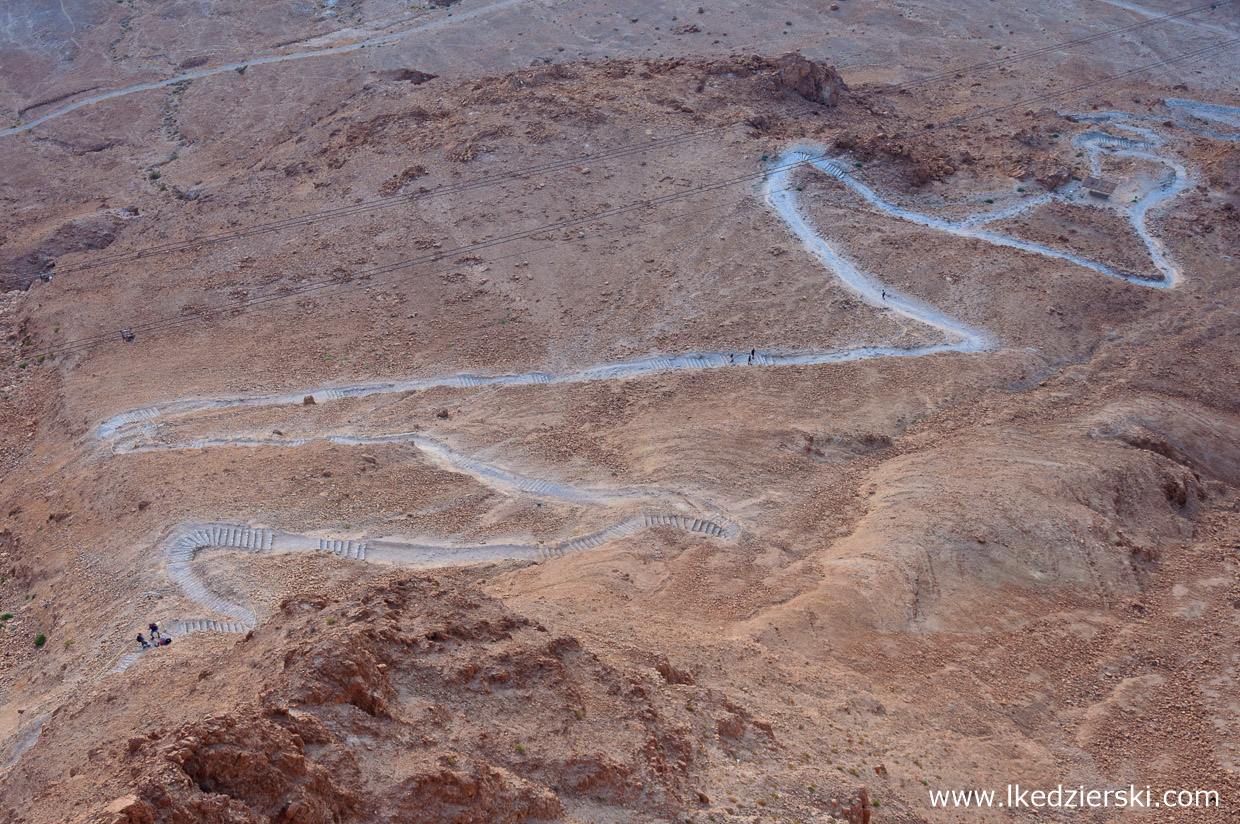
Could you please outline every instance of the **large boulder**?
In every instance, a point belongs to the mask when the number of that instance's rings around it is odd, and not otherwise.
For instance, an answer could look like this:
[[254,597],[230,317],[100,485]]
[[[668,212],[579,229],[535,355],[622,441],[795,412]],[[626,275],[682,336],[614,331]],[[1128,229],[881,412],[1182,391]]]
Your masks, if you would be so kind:
[[847,88],[839,74],[833,67],[816,63],[797,53],[788,53],[774,61],[780,86],[793,92],[807,100],[829,106],[835,105]]

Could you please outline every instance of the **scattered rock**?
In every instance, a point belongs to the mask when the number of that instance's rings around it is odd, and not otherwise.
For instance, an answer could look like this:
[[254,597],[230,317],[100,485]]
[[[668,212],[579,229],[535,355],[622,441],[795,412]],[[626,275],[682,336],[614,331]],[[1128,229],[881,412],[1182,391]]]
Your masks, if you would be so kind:
[[690,672],[676,668],[665,657],[656,667],[657,672],[663,677],[666,682],[670,684],[691,685],[695,684],[695,680]]
[[427,169],[421,165],[414,165],[406,168],[396,177],[384,182],[380,188],[380,194],[384,196],[391,196],[396,194],[409,183],[427,174]]
[[104,812],[111,817],[103,819],[110,824],[151,824],[155,821],[154,812],[151,806],[139,799],[136,795],[131,794],[117,798],[106,806]]
[[427,73],[414,69],[405,68],[401,69],[385,71],[377,73],[383,78],[399,82],[407,82],[413,85],[420,85],[438,77],[438,75]]

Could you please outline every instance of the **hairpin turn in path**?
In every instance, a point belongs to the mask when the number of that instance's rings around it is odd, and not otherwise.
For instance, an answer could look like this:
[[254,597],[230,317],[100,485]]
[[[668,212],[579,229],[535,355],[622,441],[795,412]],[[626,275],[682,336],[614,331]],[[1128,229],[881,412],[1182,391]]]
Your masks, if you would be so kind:
[[[1079,186],[1028,198],[1018,204],[951,220],[901,207],[858,178],[843,159],[829,157],[817,146],[793,146],[774,161],[760,188],[767,202],[805,249],[862,301],[939,330],[945,341],[913,348],[863,347],[832,350],[762,350],[750,359],[747,352],[720,351],[691,352],[612,362],[565,372],[538,371],[501,375],[460,374],[403,381],[314,388],[281,394],[183,400],[121,413],[100,424],[96,436],[116,454],[144,451],[269,446],[294,447],[320,439],[348,445],[403,442],[416,446],[433,460],[503,491],[554,498],[576,504],[612,507],[645,505],[649,511],[621,516],[611,526],[550,545],[508,542],[468,546],[401,537],[375,539],[302,535],[240,525],[198,524],[178,528],[164,544],[165,569],[188,598],[212,611],[213,618],[178,618],[168,624],[173,635],[196,631],[243,632],[255,626],[259,617],[251,607],[215,594],[193,564],[204,550],[229,549],[254,553],[325,552],[356,561],[428,566],[507,560],[543,561],[597,547],[646,529],[669,528],[715,540],[737,541],[741,530],[736,520],[707,505],[674,506],[656,489],[605,490],[532,477],[477,459],[419,432],[372,435],[326,434],[294,440],[251,434],[222,434],[178,442],[158,441],[159,428],[173,418],[211,410],[301,404],[308,394],[323,402],[440,387],[490,387],[561,384],[628,379],[675,371],[836,363],[858,359],[976,353],[997,348],[994,337],[894,288],[853,262],[802,210],[790,176],[811,168],[834,179],[879,212],[931,230],[1068,263],[1097,274],[1156,289],[1173,289],[1184,276],[1149,225],[1149,213],[1195,184],[1187,167],[1164,149],[1164,140],[1138,116],[1114,112],[1080,116],[1080,120],[1100,127],[1077,134],[1072,144],[1087,154],[1092,171],[1098,173],[1107,157],[1130,157],[1162,164],[1170,170],[1169,177],[1144,185],[1130,203],[1101,205],[1084,199]],[[989,224],[1027,212],[1053,201],[1073,201],[1123,214],[1147,249],[1152,270],[1144,274],[1120,271],[1077,254],[984,228]],[[1240,129],[1240,108],[1168,100],[1171,110],[1196,119],[1204,118]],[[138,654],[124,655],[117,668],[129,666]],[[1218,133],[1220,139],[1237,140],[1237,133]]]

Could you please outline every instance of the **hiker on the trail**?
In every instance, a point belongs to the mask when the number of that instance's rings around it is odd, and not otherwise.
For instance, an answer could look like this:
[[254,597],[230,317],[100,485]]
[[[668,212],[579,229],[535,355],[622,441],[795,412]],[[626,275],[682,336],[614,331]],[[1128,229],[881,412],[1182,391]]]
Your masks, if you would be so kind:
[[149,626],[150,636],[153,640],[157,640],[161,639],[162,635],[156,623],[152,622]]
[[885,290],[882,290],[881,296],[883,301],[887,300],[886,299],[886,294]]
[[150,645],[145,638],[143,634],[139,633],[136,640],[140,645],[143,650],[149,649]]
[[734,363],[734,353],[729,353],[729,363],[732,364]]
[[160,639],[159,644],[160,646],[164,646],[169,645],[172,643],[171,639],[165,637]]
[[756,349],[751,349],[751,352],[748,357],[747,364],[752,366],[754,357],[756,353]]

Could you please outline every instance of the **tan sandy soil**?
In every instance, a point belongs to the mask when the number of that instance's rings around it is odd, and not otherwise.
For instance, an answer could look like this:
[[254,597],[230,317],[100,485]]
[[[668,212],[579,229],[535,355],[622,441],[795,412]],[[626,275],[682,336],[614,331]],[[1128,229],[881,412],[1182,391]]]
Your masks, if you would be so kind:
[[[1113,4],[796,3],[766,10],[746,4],[514,3],[487,11],[471,0],[440,8],[367,1],[299,5],[98,3],[63,2],[0,14],[0,107],[24,122],[89,95],[265,55],[338,45],[435,22],[383,46],[219,73],[90,105],[0,140],[3,367],[0,409],[0,625],[0,819],[17,822],[654,821],[998,822],[1036,820],[1024,812],[932,809],[927,789],[1134,785],[1218,791],[1222,808],[1176,811],[1176,823],[1230,821],[1240,794],[1236,552],[1240,544],[1240,338],[1236,337],[1237,145],[1161,124],[1170,95],[1235,105],[1235,50],[953,124],[948,122],[1200,48],[1238,28],[1232,7],[919,88],[890,85],[1150,18]],[[806,218],[863,272],[991,336],[991,350],[813,365],[666,371],[597,382],[437,388],[331,401],[324,387],[471,373],[567,372],[605,362],[703,350],[817,350],[942,344],[943,333],[859,297],[804,249],[760,195],[762,162],[803,141],[861,164],[855,175],[903,207],[952,220],[1038,195],[1079,171],[1071,137],[1090,127],[1056,111],[1146,114],[1197,185],[1150,214],[1149,227],[1184,276],[1175,290],[1124,282],[1072,263],[930,230],[882,213],[821,172],[795,176]],[[184,523],[228,523],[341,539],[556,543],[658,508],[725,518],[738,532],[724,540],[662,525],[559,558],[413,570],[318,555],[203,551],[193,563],[214,592],[257,613],[251,633],[191,632],[113,672],[145,624],[209,616],[173,579],[166,543]],[[1154,270],[1129,221],[1084,200],[1050,204],[989,227],[1140,275]],[[98,430],[114,414],[169,401],[307,391],[317,402],[172,412],[125,431],[139,444],[183,445],[201,438],[264,437],[274,444],[129,453]],[[601,502],[519,491],[405,444],[278,443],[327,435],[375,436],[414,431],[492,468],[599,494]],[[258,235],[103,265],[108,256],[390,197],[389,205]],[[792,49],[842,69],[836,105],[808,101],[781,79],[774,58]],[[745,175],[728,188],[602,219],[595,213]],[[1156,813],[1038,812],[1036,821],[1162,821]],[[440,194],[440,188],[553,161],[563,166]],[[1165,170],[1128,159],[1109,167],[1123,186]],[[272,303],[192,321],[195,312],[282,294]],[[611,159],[586,156],[648,142],[650,149]],[[514,233],[522,238],[486,249],[463,248]],[[368,268],[422,262],[366,279]]]

